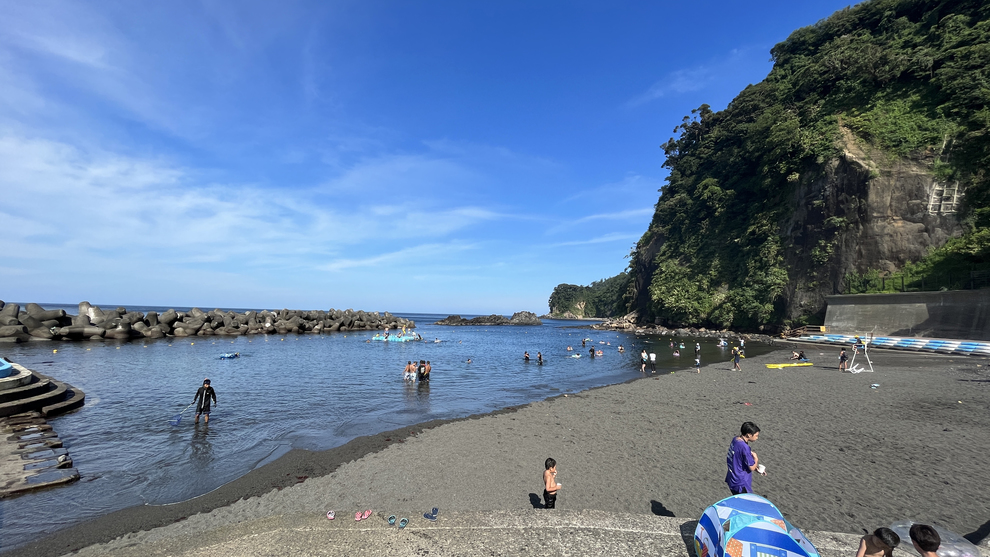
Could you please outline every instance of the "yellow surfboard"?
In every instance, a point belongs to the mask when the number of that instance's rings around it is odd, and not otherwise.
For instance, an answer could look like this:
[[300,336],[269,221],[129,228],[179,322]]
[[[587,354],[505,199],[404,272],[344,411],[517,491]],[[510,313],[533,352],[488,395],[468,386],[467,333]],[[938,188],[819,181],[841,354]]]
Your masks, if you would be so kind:
[[766,367],[772,369],[780,369],[786,367],[800,367],[811,366],[814,364],[810,362],[803,363],[788,363],[770,364],[766,364]]

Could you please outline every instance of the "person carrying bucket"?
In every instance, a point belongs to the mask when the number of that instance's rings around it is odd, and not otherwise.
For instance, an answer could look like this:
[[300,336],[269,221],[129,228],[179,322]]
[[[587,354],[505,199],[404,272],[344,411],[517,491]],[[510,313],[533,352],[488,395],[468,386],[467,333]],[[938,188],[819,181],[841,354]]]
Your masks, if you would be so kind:
[[202,387],[198,388],[193,402],[197,404],[195,418],[195,422],[198,423],[201,414],[205,414],[204,423],[208,423],[211,410],[211,398],[213,405],[217,404],[216,394],[214,390],[211,386],[211,382],[209,378],[205,378]]

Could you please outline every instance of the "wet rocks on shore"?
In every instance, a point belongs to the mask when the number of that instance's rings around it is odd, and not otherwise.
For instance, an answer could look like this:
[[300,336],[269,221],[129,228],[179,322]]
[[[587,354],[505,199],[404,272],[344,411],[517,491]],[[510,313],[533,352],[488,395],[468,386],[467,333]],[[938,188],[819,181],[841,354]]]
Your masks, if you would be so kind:
[[761,334],[740,333],[728,330],[710,330],[703,328],[669,328],[658,325],[638,323],[638,314],[634,312],[622,317],[607,319],[600,323],[590,325],[590,328],[597,330],[614,330],[661,336],[678,337],[741,339],[773,344],[775,338],[769,335]]
[[489,316],[481,316],[470,319],[463,318],[459,315],[452,315],[434,323],[437,325],[460,326],[484,326],[507,325],[542,325],[542,321],[537,317],[535,313],[526,311],[521,311],[513,314],[511,318],[507,318],[502,315],[493,314]]
[[170,309],[162,313],[151,311],[146,314],[121,307],[110,310],[104,310],[87,302],[80,302],[78,315],[71,315],[62,310],[46,310],[38,304],[30,303],[22,311],[19,304],[0,302],[0,342],[20,342],[34,340],[89,340],[176,337],[222,335],[235,336],[249,334],[318,334],[328,332],[398,328],[415,328],[413,321],[385,313],[335,309],[302,311],[303,310],[250,311],[238,313],[216,309],[206,312],[196,307],[187,312]]

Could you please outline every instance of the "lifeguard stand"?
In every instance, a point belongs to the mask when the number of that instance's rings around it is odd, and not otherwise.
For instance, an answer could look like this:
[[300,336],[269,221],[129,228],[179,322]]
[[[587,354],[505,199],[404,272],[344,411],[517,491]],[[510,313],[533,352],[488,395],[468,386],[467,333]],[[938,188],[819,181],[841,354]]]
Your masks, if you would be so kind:
[[[868,353],[869,347],[874,338],[874,333],[871,331],[864,340],[860,335],[855,337],[853,348],[854,348],[854,353],[849,365],[848,371],[851,373],[874,372],[873,365]],[[864,368],[862,365],[857,365],[855,362],[860,349],[861,349],[865,358],[869,365],[869,369]]]

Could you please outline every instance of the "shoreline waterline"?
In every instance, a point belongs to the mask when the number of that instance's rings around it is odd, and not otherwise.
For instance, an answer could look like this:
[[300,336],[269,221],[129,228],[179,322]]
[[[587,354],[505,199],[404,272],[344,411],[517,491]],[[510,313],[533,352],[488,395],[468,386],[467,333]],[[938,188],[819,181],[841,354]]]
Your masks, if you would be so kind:
[[118,510],[57,531],[42,538],[8,550],[0,551],[0,555],[15,557],[33,557],[47,555],[62,555],[89,546],[108,542],[127,534],[167,526],[196,514],[205,513],[228,506],[238,501],[254,498],[298,484],[308,479],[328,476],[345,464],[385,450],[391,445],[400,444],[424,432],[444,425],[513,413],[536,404],[656,377],[651,376],[633,378],[617,383],[592,387],[578,393],[562,393],[537,401],[457,418],[432,420],[384,432],[359,437],[337,447],[316,451],[294,448],[278,457],[211,491],[183,501],[158,505],[139,505]]
[[[534,466],[549,455],[557,458],[565,487],[560,508],[661,514],[696,519],[705,506],[725,496],[723,451],[741,421],[755,420],[765,433],[755,448],[771,475],[754,481],[756,491],[772,500],[801,529],[854,533],[905,518],[939,523],[962,534],[973,533],[990,513],[986,503],[967,495],[986,483],[974,470],[990,444],[982,432],[990,420],[983,411],[990,406],[989,373],[976,359],[876,351],[874,374],[839,374],[832,347],[807,347],[816,367],[767,370],[763,364],[788,360],[788,348],[743,360],[743,373],[729,371],[731,364],[721,362],[703,367],[700,375],[682,367],[673,374],[649,376],[471,416],[427,422],[353,440],[350,444],[320,452],[295,451],[204,496],[172,508],[183,512],[166,516],[160,507],[140,507],[82,523],[87,541],[131,533],[107,547],[136,547],[167,537],[196,535],[223,525],[279,514],[319,514],[335,507],[343,520],[357,507],[401,511],[437,506],[451,511],[528,509],[536,492]],[[60,555],[83,545],[80,540],[54,541],[70,528],[10,552],[13,556]],[[468,471],[484,485],[464,491],[450,478]],[[914,455],[929,453],[935,470],[917,468]],[[151,534],[133,534],[154,525],[147,520],[156,517],[164,527]]]

